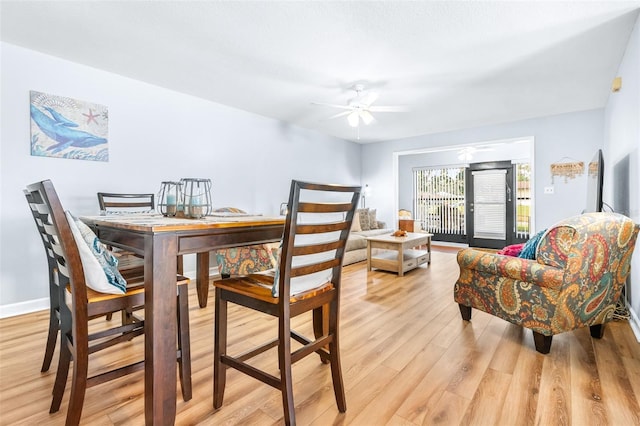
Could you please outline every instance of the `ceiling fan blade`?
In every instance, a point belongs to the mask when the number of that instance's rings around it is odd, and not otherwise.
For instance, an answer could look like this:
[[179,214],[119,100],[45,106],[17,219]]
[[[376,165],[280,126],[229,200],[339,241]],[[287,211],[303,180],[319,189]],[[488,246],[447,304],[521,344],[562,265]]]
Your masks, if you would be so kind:
[[409,110],[406,106],[372,106],[366,109],[370,111],[373,112],[405,112]]
[[340,117],[345,116],[352,113],[352,111],[344,111],[339,113],[338,113],[327,118],[328,119],[332,119]]
[[325,106],[342,109],[348,110],[352,110],[354,108],[353,107],[345,105],[331,104],[327,103],[315,102],[311,102],[311,104],[316,105]]
[[361,97],[355,101],[359,103],[366,106],[370,106],[378,99],[379,95],[377,92],[368,92],[364,94]]

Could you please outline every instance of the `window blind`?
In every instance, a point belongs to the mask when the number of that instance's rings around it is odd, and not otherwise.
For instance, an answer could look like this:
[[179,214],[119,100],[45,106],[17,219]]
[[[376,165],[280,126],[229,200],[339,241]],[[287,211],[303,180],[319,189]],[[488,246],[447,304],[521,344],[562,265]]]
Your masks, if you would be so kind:
[[473,179],[474,201],[474,238],[491,239],[495,239],[502,240],[506,239],[506,170],[496,170],[476,171],[472,172]]

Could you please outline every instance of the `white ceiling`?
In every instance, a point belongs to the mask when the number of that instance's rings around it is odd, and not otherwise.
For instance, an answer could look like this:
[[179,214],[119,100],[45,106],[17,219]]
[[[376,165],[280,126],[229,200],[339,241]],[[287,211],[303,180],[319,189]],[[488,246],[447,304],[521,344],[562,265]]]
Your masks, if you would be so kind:
[[310,104],[314,101],[346,105],[353,94],[349,89],[356,81],[379,93],[378,105],[404,105],[409,112],[375,112],[376,122],[360,128],[360,142],[391,140],[443,131],[603,107],[640,9],[640,1],[499,2],[313,1],[214,2],[210,1],[4,1],[0,3],[2,41],[294,124],[348,140],[356,140],[357,130],[348,126],[346,118],[326,119],[341,110]]

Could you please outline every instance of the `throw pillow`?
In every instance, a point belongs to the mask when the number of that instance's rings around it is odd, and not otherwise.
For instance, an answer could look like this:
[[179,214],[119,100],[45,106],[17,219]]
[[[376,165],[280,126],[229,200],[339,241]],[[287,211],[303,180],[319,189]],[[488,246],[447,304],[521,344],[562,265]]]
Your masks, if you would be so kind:
[[118,260],[97,237],[89,227],[81,221],[75,218],[68,210],[66,214],[70,228],[78,249],[84,272],[86,285],[93,290],[99,292],[113,294],[124,294],[126,291],[126,281],[122,276],[117,268]]
[[370,229],[378,229],[376,213],[377,213],[376,209],[370,209],[369,212],[369,221]]
[[362,209],[358,209],[356,210],[356,214],[358,214],[360,226],[362,231],[367,231],[371,229],[370,224],[369,214],[369,210],[368,208],[364,208]]
[[351,232],[361,232],[362,230],[360,223],[359,216],[359,214],[354,213],[352,224]]
[[537,247],[539,242],[543,235],[546,231],[546,229],[537,233],[529,240],[525,244],[518,256],[520,258],[535,260],[536,256]]
[[522,250],[524,246],[524,243],[520,243],[518,244],[510,245],[505,247],[497,252],[497,254],[505,255],[509,256],[516,257],[519,255]]

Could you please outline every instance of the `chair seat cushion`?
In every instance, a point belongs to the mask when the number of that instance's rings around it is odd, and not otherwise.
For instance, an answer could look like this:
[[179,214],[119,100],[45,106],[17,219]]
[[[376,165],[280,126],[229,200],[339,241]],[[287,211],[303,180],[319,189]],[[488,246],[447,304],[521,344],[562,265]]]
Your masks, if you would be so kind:
[[270,245],[265,244],[256,246],[242,247],[233,247],[216,251],[216,260],[221,274],[234,275],[244,275],[255,272],[272,269],[277,266],[277,262],[275,258],[277,254],[277,245],[275,249]]
[[496,280],[500,280],[505,278],[534,284],[541,287],[545,287],[556,290],[560,289],[563,283],[564,273],[562,269],[541,264],[531,260],[515,257],[501,256],[483,251],[469,248],[458,251],[457,260],[462,274],[470,273],[472,277],[479,274],[489,281]]
[[[278,297],[273,297],[272,292],[273,281],[275,275],[274,271],[268,271],[244,276],[227,278],[214,281],[214,286],[223,289],[268,302],[274,304],[278,304]],[[323,292],[333,289],[333,284],[326,281],[323,285],[317,286],[297,293],[289,298],[292,303]]]

